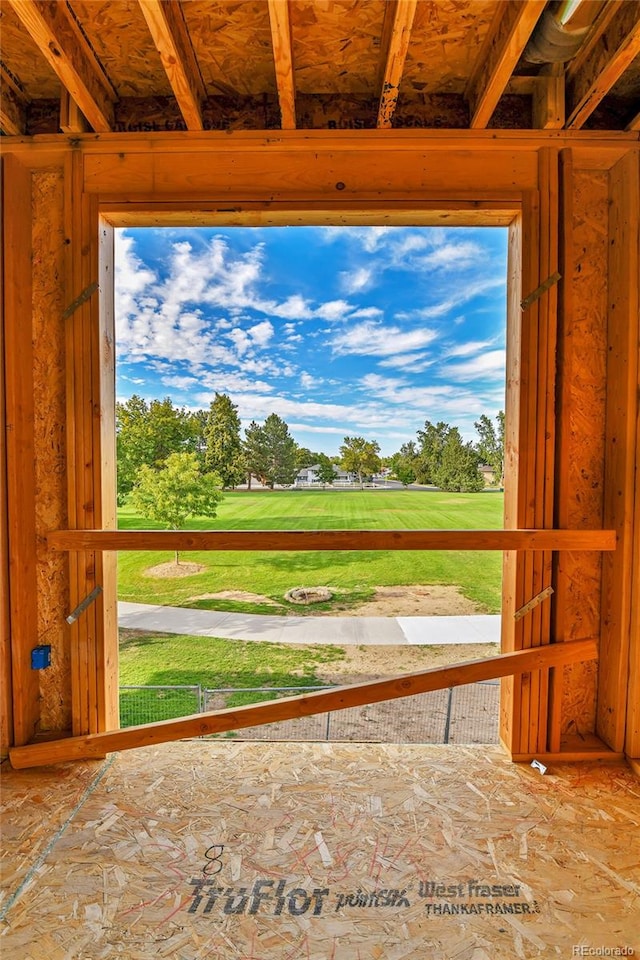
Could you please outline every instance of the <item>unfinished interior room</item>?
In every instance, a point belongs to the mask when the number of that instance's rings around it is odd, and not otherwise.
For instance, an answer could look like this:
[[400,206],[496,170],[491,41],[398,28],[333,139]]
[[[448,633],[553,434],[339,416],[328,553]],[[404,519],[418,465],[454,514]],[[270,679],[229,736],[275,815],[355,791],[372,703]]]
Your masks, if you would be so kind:
[[[622,0],[4,0],[0,6],[2,201],[0,536],[2,871],[0,948],[7,960],[90,960],[163,957],[187,960],[487,960],[640,955],[640,2]],[[369,226],[499,226],[508,230],[504,524],[501,530],[118,530],[116,514],[114,234],[120,227]],[[293,697],[126,728],[119,726],[117,551],[170,550],[494,551],[503,557],[501,651],[498,655]],[[500,679],[499,745],[252,742],[236,735],[252,726]]]

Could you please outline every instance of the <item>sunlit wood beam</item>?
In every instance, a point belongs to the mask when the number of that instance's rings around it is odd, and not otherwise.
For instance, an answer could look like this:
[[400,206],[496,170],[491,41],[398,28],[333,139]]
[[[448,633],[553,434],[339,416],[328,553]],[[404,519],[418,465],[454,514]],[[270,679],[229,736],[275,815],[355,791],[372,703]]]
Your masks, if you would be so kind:
[[175,97],[188,130],[203,130],[201,104],[206,94],[204,84],[191,42],[181,5],[177,0],[139,0],[140,7],[165,70]]
[[500,98],[504,92],[523,51],[546,5],[546,0],[503,0],[498,5],[487,35],[480,49],[465,91],[470,111],[470,128],[481,129],[487,126]]
[[40,0],[7,0],[47,61],[95,131],[106,132],[113,128],[113,101],[118,98],[101,68],[89,44],[79,28],[66,2],[44,2]]
[[387,128],[391,126],[393,114],[397,105],[399,88],[411,35],[412,27],[418,0],[394,0],[394,3],[387,3],[383,31],[383,55],[385,59],[377,122],[377,128]]
[[640,4],[636,2],[624,2],[615,4],[616,9],[603,30],[595,29],[592,37],[588,39],[583,49],[569,66],[567,72],[567,128],[577,129],[581,127],[631,63],[640,52]]
[[24,135],[25,129],[26,99],[12,76],[0,61],[0,81],[2,92],[0,99],[0,129],[7,135]]
[[268,4],[277,87],[281,116],[281,129],[296,129],[295,100],[295,87],[291,33],[289,0],[268,0]]

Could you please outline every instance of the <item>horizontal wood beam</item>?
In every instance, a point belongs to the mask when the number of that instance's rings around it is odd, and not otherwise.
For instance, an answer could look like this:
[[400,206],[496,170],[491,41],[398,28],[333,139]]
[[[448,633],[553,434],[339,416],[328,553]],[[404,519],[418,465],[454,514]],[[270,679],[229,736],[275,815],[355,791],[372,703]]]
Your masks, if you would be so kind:
[[572,129],[581,127],[634,59],[640,52],[640,4],[636,2],[622,2],[603,30],[595,33],[592,40],[588,40],[583,50],[569,66],[566,77],[567,115],[566,127]]
[[377,128],[389,128],[392,124],[392,120],[398,101],[399,89],[410,40],[412,27],[418,0],[395,0],[392,4],[388,3],[385,12],[385,23],[382,31],[385,36],[385,61],[378,112]]
[[291,32],[289,0],[268,0],[268,4],[276,80],[281,117],[281,129],[296,129],[295,86],[294,69]]
[[207,94],[197,62],[180,3],[176,0],[139,0],[139,4],[158,52],[183,118],[188,130],[203,130],[201,104]]
[[378,550],[465,550],[476,551],[532,550],[613,551],[616,547],[616,535],[614,530],[549,530],[333,530],[311,531],[233,531],[73,530],[58,530],[47,535],[48,546],[56,551],[115,550],[190,550],[265,551],[346,550],[355,551]]
[[10,751],[10,761],[18,769],[92,757],[103,757],[107,752],[131,749],[192,737],[198,737],[251,727],[255,725],[293,719],[400,698],[466,684],[556,667],[570,663],[597,659],[597,640],[591,638],[537,647],[399,676],[391,679],[372,681],[250,706],[237,707],[112,731],[17,747]]
[[501,96],[504,92],[521,55],[546,5],[546,0],[504,0],[496,5],[496,12],[484,42],[480,48],[464,94],[469,104],[471,129],[486,128]]
[[92,49],[73,18],[67,3],[38,0],[8,0],[15,12],[44,57],[96,132],[107,132],[113,128],[113,102],[116,98],[115,92],[103,72]]

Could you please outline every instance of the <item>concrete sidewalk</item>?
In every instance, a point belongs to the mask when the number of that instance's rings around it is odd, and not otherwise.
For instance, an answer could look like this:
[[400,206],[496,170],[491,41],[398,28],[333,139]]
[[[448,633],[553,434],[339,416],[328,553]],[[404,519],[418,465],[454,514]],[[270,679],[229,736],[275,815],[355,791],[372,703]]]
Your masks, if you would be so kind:
[[120,627],[169,633],[277,643],[359,645],[438,645],[500,642],[500,615],[450,617],[449,616],[385,618],[381,617],[288,617],[241,614],[193,609],[118,602],[118,619]]

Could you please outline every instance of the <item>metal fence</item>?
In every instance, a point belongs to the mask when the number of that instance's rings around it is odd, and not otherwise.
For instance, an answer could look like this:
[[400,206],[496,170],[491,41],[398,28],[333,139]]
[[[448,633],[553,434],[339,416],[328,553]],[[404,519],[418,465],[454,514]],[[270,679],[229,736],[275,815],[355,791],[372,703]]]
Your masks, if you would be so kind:
[[[496,743],[498,735],[499,681],[487,681],[306,717],[260,725],[214,736],[242,740],[283,741],[307,741],[459,744]],[[196,685],[192,686],[120,686],[120,714],[122,727],[281,698],[319,690],[330,690],[331,686],[296,687],[230,688],[207,689]]]

